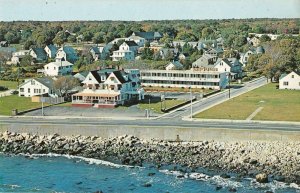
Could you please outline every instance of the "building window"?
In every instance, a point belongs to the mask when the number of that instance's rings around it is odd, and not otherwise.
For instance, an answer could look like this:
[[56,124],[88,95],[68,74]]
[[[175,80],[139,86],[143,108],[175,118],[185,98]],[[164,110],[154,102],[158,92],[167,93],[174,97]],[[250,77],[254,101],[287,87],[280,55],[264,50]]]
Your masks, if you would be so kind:
[[30,93],[30,88],[28,88],[28,93]]
[[[20,88],[20,92],[24,92],[24,88]],[[300,83],[299,82],[299,84],[300,84]]]
[[292,75],[292,78],[294,78],[294,75]]
[[288,86],[288,82],[283,82],[284,87],[285,86]]

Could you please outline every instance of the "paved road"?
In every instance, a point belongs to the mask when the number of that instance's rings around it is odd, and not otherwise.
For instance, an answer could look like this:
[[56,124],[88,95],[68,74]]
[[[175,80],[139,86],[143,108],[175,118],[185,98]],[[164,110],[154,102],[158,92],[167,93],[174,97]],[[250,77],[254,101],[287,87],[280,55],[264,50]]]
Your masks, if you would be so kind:
[[245,121],[187,121],[175,119],[165,120],[167,119],[155,120],[148,120],[144,119],[136,120],[113,120],[105,119],[69,118],[63,119],[65,118],[36,117],[32,118],[28,117],[0,117],[0,127],[2,123],[3,124],[18,125],[22,128],[22,125],[69,125],[79,125],[84,126],[95,125],[118,126],[122,125],[123,126],[153,127],[163,127],[186,128],[219,128],[242,129],[269,130],[292,131],[300,131],[300,123],[280,123]]
[[13,95],[10,93],[14,90],[11,89],[6,91],[0,92],[0,97],[3,97]]
[[[211,107],[226,101],[229,99],[229,92],[227,89],[226,91],[213,95],[210,97],[202,99],[193,103],[192,106],[192,112],[191,110],[191,106],[190,104],[186,106],[183,108],[176,110],[175,111],[164,115],[158,118],[159,119],[181,119],[184,117],[190,117],[191,113],[195,114],[205,110]],[[267,79],[263,77],[251,82],[245,83],[243,87],[236,88],[231,88],[230,91],[231,98],[245,93],[249,91],[264,85],[267,84]]]

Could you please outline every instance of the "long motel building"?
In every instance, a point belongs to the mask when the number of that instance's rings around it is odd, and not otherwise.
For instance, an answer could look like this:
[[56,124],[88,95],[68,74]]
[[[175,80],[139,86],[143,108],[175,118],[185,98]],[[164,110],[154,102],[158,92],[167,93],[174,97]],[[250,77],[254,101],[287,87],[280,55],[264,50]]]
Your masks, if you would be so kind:
[[142,86],[168,87],[198,88],[211,89],[216,89],[216,90],[224,88],[228,85],[228,72],[220,72],[215,68],[193,68],[189,70],[142,70],[140,79]]

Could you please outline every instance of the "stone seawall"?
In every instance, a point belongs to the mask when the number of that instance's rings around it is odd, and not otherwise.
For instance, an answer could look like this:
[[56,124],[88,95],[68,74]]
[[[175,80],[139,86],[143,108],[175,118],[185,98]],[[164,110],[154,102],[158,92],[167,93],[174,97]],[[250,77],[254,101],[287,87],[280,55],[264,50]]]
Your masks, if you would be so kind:
[[172,141],[177,140],[177,134],[182,141],[192,141],[215,140],[220,142],[233,141],[287,141],[285,142],[294,141],[300,141],[300,131],[267,130],[247,129],[236,129],[214,128],[201,128],[201,123],[199,123],[199,128],[191,128],[167,126],[162,127],[158,126],[149,126],[121,125],[116,126],[102,125],[94,124],[96,125],[66,124],[32,124],[28,123],[24,124],[17,124],[13,123],[5,124],[0,124],[0,132],[7,131],[21,133],[28,133],[42,135],[48,135],[56,133],[60,135],[67,136],[81,135],[86,136],[96,136],[104,138],[115,137],[123,135],[132,135],[144,139],[150,139],[155,138],[155,139]]
[[266,183],[273,180],[282,181],[288,183],[295,183],[300,185],[300,142],[285,142],[281,141],[271,142],[247,141],[233,142],[200,141],[196,142],[172,142],[160,140],[142,140],[136,137],[126,135],[118,137],[108,138],[102,138],[95,136],[86,137],[82,136],[64,137],[57,134],[51,135],[18,134],[18,133],[5,132],[0,134],[0,152],[12,154],[46,154],[50,153],[74,155],[111,161],[112,159],[116,163],[141,166],[146,163],[154,163],[156,166],[176,164],[187,168],[191,171],[196,171],[200,168],[205,168],[224,173],[225,178],[230,177],[227,172],[234,172],[239,174],[239,177],[256,177],[257,181]]

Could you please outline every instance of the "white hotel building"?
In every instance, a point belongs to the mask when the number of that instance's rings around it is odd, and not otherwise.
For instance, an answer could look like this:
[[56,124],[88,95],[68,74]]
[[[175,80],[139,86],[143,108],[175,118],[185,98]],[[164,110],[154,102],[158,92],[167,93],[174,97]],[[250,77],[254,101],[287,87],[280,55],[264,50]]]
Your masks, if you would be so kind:
[[186,87],[196,88],[215,89],[219,89],[226,88],[228,81],[227,74],[229,73],[223,72],[218,72],[217,69],[211,68],[197,68],[199,69],[183,70],[145,70],[141,71],[141,82],[142,86],[175,87],[181,87],[188,88]]

